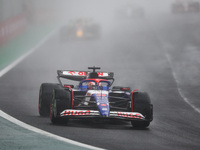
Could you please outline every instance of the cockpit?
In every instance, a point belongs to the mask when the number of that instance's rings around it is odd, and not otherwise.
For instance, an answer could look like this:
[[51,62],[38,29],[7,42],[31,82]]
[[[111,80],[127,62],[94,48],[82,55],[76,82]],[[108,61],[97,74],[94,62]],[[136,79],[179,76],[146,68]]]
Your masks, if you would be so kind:
[[110,85],[111,85],[110,81],[100,79],[96,79],[92,80],[90,79],[88,80],[87,78],[85,81],[84,79],[81,83],[80,81],[79,88],[79,89],[83,91],[92,90],[108,90],[110,89]]

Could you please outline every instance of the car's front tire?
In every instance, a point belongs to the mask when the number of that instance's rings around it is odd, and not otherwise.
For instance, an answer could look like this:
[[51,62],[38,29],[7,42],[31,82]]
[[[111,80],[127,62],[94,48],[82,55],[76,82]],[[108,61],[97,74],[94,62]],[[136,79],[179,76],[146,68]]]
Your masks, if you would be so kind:
[[71,107],[72,100],[71,93],[68,89],[54,89],[53,91],[51,103],[50,110],[50,118],[52,123],[54,124],[67,123],[68,121],[68,119],[66,118],[62,118],[60,115],[61,112],[67,109],[70,109]]
[[59,84],[51,83],[42,83],[40,87],[39,96],[38,109],[40,116],[46,117],[49,116],[50,112],[50,104],[51,100],[52,92],[54,88],[59,88],[60,86]]
[[138,112],[142,114],[145,118],[144,122],[143,120],[138,120],[140,121],[135,120],[131,121],[132,126],[134,127],[138,127],[145,128],[149,126],[151,121],[153,120],[153,104],[152,106],[151,101],[149,95],[145,92],[135,92],[137,93],[133,93],[132,97],[133,101],[133,112]]

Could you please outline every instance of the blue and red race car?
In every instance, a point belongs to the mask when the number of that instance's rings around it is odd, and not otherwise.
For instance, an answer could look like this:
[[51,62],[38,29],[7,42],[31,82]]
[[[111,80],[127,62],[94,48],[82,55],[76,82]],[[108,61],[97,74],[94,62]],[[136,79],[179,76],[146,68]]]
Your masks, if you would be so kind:
[[[50,113],[51,123],[56,124],[63,122],[67,123],[71,119],[82,119],[86,118],[99,119],[115,119],[131,121],[133,127],[148,127],[153,119],[153,106],[149,97],[146,92],[140,92],[137,90],[130,91],[132,90],[128,87],[124,87],[118,86],[111,87],[114,81],[114,72],[95,72],[100,67],[88,67],[88,69],[92,69],[94,71],[83,71],[61,70],[57,71],[58,75],[57,77],[59,82],[58,84],[52,83],[45,83],[41,84],[40,88],[39,97],[39,114],[42,116],[49,116]],[[64,84],[61,82],[61,78],[79,81],[79,83],[76,87],[70,84]]]

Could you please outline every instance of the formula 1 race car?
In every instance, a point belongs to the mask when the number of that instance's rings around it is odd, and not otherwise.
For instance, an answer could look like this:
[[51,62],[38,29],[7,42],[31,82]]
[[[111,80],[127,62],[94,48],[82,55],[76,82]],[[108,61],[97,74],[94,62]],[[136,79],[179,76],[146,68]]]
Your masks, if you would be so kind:
[[[50,116],[51,121],[53,124],[57,124],[63,122],[67,123],[70,119],[82,119],[86,118],[99,119],[115,119],[131,121],[133,127],[140,127],[144,128],[149,126],[151,121],[153,120],[153,106],[149,97],[146,92],[140,92],[137,90],[130,91],[132,90],[128,87],[115,86],[111,88],[114,81],[114,72],[95,72],[100,67],[88,67],[88,69],[92,69],[94,71],[83,71],[61,70],[57,71],[58,75],[57,78],[60,84],[49,83],[45,83],[41,84],[40,88],[39,97],[39,112],[40,116]],[[77,81],[79,81],[79,85],[76,86],[68,84],[64,84],[61,82],[61,78]]]
[[80,18],[73,21],[72,19],[67,25],[66,25],[61,28],[60,33],[60,37],[61,41],[71,40],[86,39],[95,39],[99,38],[100,34],[100,28],[99,24],[95,23],[90,19],[84,19]]
[[191,0],[188,4],[188,12],[192,12],[192,13],[196,12],[200,12],[200,2],[198,1],[193,0],[192,2]]
[[182,13],[186,12],[186,9],[184,3],[183,3],[180,1],[174,1],[176,2],[172,3],[171,9],[172,13],[177,14],[178,13]]
[[200,5],[199,1],[195,0],[177,0],[173,3],[172,4],[172,8],[171,6],[172,13],[176,14],[183,13],[196,13],[200,12]]

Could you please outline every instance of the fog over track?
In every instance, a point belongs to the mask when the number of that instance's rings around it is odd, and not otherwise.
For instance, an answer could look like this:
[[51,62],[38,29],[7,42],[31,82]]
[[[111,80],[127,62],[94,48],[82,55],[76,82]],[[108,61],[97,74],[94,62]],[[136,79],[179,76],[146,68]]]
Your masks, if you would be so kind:
[[[195,90],[199,89],[199,85],[200,78],[198,74],[200,70],[199,64],[200,46],[199,42],[200,38],[195,32],[200,33],[198,15],[191,15],[190,17],[165,13],[166,14],[145,18],[140,18],[133,20],[123,20],[116,19],[110,20],[112,25],[105,24],[107,30],[102,30],[102,36],[96,40],[82,40],[61,42],[59,36],[59,31],[37,50],[0,79],[0,104],[1,110],[22,121],[36,127],[61,136],[84,143],[103,148],[113,150],[130,149],[169,150],[173,149],[180,150],[199,150],[200,146],[200,114],[184,101],[177,88],[177,82],[188,100],[198,108],[200,104],[198,100],[200,95]],[[129,122],[123,122],[119,121],[102,123],[87,121],[70,120],[69,125],[52,125],[49,118],[40,117],[38,111],[38,97],[40,84],[44,82],[57,82],[56,77],[56,71],[59,69],[64,69],[87,70],[87,66],[95,66],[99,66],[105,71],[114,71],[116,80],[114,85],[123,85],[148,92],[152,100],[154,107],[154,120],[147,129],[134,129]],[[166,57],[166,52],[169,55],[171,63]],[[175,79],[172,72],[176,74],[177,81]]]

